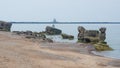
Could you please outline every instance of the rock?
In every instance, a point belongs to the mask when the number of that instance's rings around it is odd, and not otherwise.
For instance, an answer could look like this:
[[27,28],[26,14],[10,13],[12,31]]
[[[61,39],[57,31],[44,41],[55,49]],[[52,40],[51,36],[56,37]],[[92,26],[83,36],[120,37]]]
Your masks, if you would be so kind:
[[84,34],[84,36],[93,37],[99,37],[99,31],[97,30],[86,30]]
[[41,32],[40,33],[34,32],[33,34],[36,39],[42,39],[46,38],[45,34]]
[[40,32],[41,33],[36,32],[29,31],[25,32],[26,39],[27,38],[31,38],[38,39],[42,39],[46,38],[45,34]]
[[20,31],[14,31],[11,33],[15,34],[20,35]]
[[10,31],[12,24],[12,23],[1,21],[0,22],[0,31]]
[[84,33],[79,33],[78,36],[78,40],[79,42],[88,43],[98,43],[99,41],[99,31],[95,30],[85,30]]
[[27,35],[24,37],[28,39],[35,38],[34,36],[30,35]]
[[85,37],[83,42],[86,43],[90,43],[95,44],[99,42],[99,38],[97,37]]
[[101,33],[100,34],[100,41],[104,41],[106,39],[106,35],[105,31],[106,33],[106,29],[107,28],[103,27],[99,29]]
[[[33,35],[33,32],[31,31],[27,31],[26,30],[25,35]],[[23,31],[23,33],[24,33],[24,32]]]
[[12,32],[18,35],[23,35],[25,38],[35,40],[33,41],[37,41],[40,40],[38,41],[43,40],[41,41],[45,42],[53,43],[53,40],[48,38],[46,38],[45,32],[38,32],[26,31],[27,32],[19,31],[14,31]]
[[63,32],[61,30],[53,27],[47,26],[46,29],[46,34],[51,35],[59,35]]
[[99,38],[87,37],[84,38],[80,40],[78,40],[78,44],[79,42],[84,43],[90,43],[95,44],[99,42]]
[[80,26],[78,28],[78,33],[79,31],[78,36],[78,42],[88,43],[92,43],[95,44],[99,42],[100,41],[104,42],[104,41],[106,38],[106,32],[105,34],[106,29],[107,28],[103,27],[98,30],[86,30],[84,27]]
[[46,39],[46,35],[44,34],[40,34],[40,37],[44,39],[45,37]]
[[38,32],[40,33],[36,32],[28,31],[23,32],[25,31],[13,31],[14,34],[25,36],[25,38],[32,39],[30,38],[38,39],[42,39],[46,38],[45,33],[43,32]]
[[43,38],[44,42],[54,43],[53,42],[53,40],[48,38],[44,38],[44,40]]
[[104,41],[100,41],[100,43],[105,44],[106,44],[108,43]]
[[61,34],[62,38],[65,39],[73,40],[74,38],[74,36],[65,34]]
[[108,46],[106,41],[105,43],[106,35],[106,29],[107,28],[103,27],[98,30],[86,30],[84,27],[80,26],[78,28],[78,33],[79,31],[78,36],[78,42],[85,43],[92,43],[97,51],[102,51],[109,50],[113,50],[110,46],[109,48],[109,44]]
[[110,46],[109,48],[109,45],[101,43],[98,43],[94,45],[96,50],[98,51],[102,51],[113,50]]
[[44,31],[38,33],[42,34],[46,34],[46,32]]
[[80,26],[78,28],[78,32],[83,33],[84,33],[84,32],[86,29],[84,27]]
[[83,41],[82,39],[84,39],[85,28],[81,26],[78,27],[78,33],[79,31],[78,36],[78,40]]

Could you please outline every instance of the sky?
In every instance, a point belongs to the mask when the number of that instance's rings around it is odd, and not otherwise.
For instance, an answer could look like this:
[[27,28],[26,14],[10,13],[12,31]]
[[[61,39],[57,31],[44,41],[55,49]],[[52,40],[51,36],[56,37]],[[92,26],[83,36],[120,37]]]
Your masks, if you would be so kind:
[[53,21],[53,20],[55,17],[57,21],[62,22],[70,22],[74,21],[85,22],[120,22],[120,0],[0,0],[0,20],[7,21],[17,21],[15,22],[23,21],[27,22],[31,21],[35,22],[44,21]]

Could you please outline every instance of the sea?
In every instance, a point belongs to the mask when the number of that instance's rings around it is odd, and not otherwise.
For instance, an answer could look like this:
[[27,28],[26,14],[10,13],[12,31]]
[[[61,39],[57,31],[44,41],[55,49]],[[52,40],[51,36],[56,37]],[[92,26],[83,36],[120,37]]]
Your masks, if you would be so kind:
[[78,26],[83,26],[85,29],[90,30],[99,30],[99,28],[104,27],[106,27],[107,28],[106,33],[106,40],[105,40],[108,44],[108,45],[114,49],[113,51],[100,51],[102,52],[93,51],[93,53],[99,55],[112,58],[119,59],[120,59],[120,24],[116,23],[115,24],[113,23],[106,23],[108,24],[101,23],[97,23],[99,24],[95,23],[91,24],[93,23],[84,23],[86,24],[82,23],[74,23],[74,24],[72,23],[68,24],[62,23],[58,24],[57,22],[57,24],[53,23],[44,23],[46,24],[42,23],[33,23],[35,24],[31,23],[13,23],[11,29],[11,31],[26,31],[30,30],[28,31],[38,32],[45,31],[46,26],[53,26],[54,24],[55,28],[57,28],[62,30],[62,33],[73,35],[75,36],[75,39],[73,40],[61,39],[63,38],[59,35],[49,36],[46,37],[53,39],[52,40],[56,42],[71,43],[76,43],[77,41],[78,29],[77,31]]

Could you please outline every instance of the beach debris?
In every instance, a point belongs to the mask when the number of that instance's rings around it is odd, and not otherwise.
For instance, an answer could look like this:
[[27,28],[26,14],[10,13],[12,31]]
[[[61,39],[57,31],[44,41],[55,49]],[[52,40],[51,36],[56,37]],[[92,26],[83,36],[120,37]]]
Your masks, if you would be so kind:
[[0,31],[10,31],[12,24],[12,23],[7,22],[3,21],[0,21]]
[[74,38],[74,36],[66,34],[61,34],[62,38],[65,39],[73,40]]
[[62,30],[52,27],[48,26],[46,27],[46,31],[45,31],[47,35],[60,35],[62,32]]

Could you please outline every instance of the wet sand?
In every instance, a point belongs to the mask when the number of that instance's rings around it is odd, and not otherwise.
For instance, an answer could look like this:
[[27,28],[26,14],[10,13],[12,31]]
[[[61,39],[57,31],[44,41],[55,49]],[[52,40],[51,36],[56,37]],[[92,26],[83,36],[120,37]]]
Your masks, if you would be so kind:
[[1,32],[0,30],[0,68],[120,68],[120,60],[118,60],[110,58],[102,57],[93,55],[89,53],[93,48],[89,49],[88,45],[90,45],[90,44],[72,43],[48,43],[38,42],[34,42],[31,40],[25,38],[21,36],[15,35],[9,32]]

